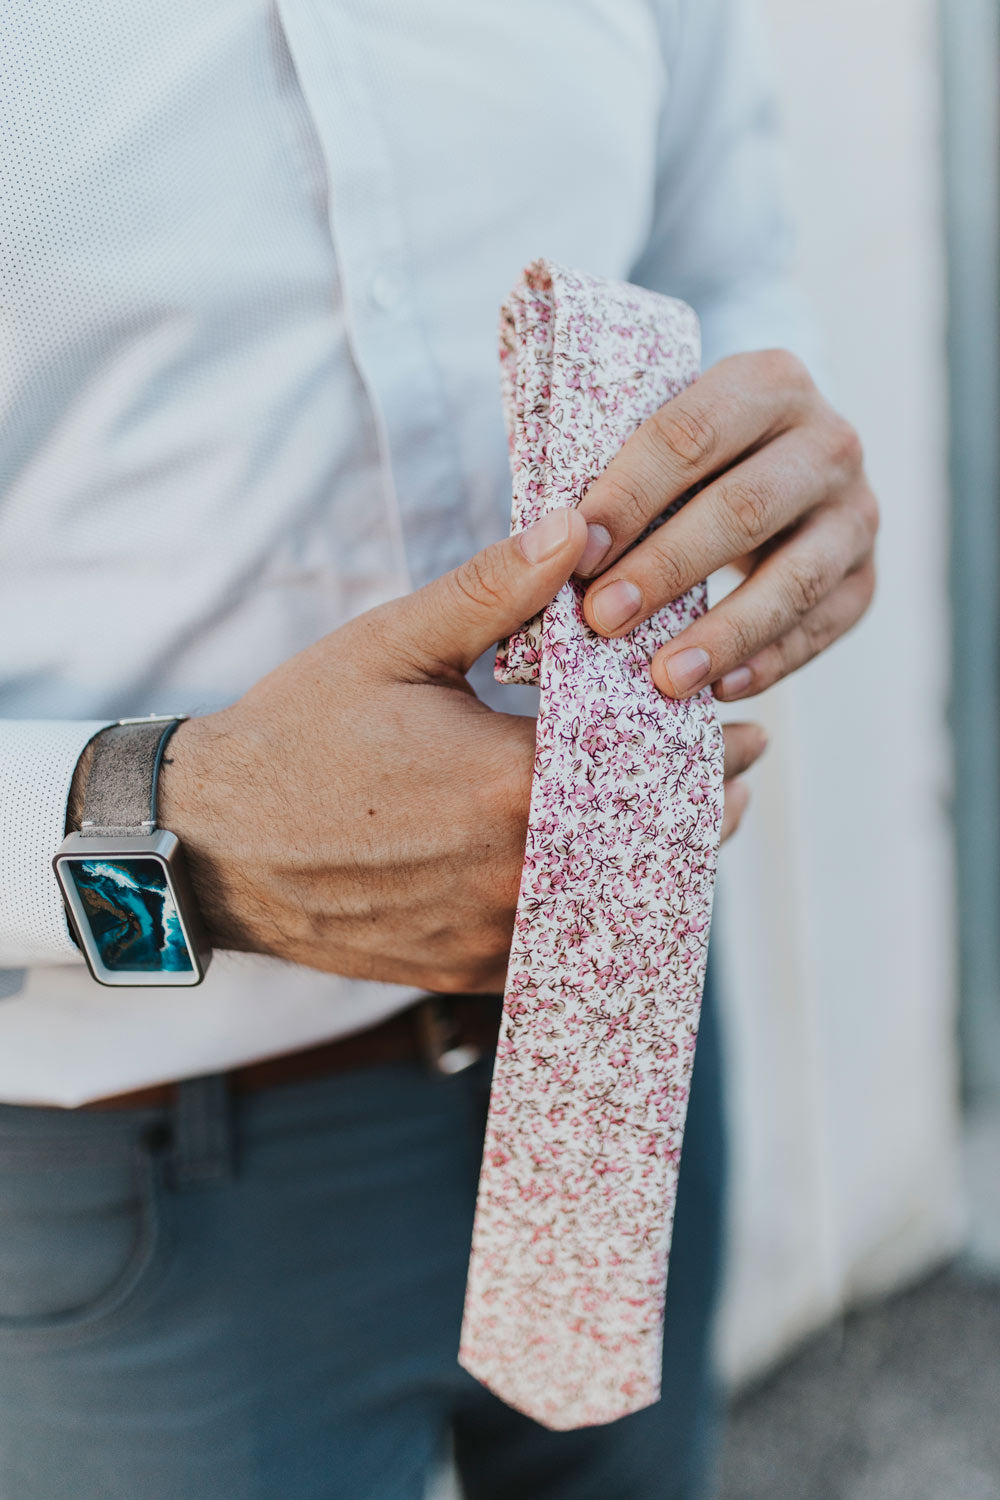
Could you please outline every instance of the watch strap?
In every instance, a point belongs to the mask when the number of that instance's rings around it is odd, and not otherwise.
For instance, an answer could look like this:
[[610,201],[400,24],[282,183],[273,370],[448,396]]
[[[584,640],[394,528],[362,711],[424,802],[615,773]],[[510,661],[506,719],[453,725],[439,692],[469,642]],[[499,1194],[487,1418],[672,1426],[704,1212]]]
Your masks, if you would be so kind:
[[123,720],[100,733],[93,742],[93,752],[85,788],[80,833],[84,836],[118,836],[152,832],[156,825],[156,800],[159,772],[166,744],[185,716],[151,717],[140,720]]

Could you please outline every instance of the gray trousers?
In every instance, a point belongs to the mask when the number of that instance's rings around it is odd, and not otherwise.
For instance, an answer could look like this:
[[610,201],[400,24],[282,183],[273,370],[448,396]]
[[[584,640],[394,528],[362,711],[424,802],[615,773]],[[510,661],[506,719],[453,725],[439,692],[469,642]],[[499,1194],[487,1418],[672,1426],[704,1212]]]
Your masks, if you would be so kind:
[[460,1370],[455,1359],[489,1079],[488,1060],[452,1078],[433,1077],[420,1064],[385,1065],[231,1100],[224,1077],[184,1084],[174,1110],[107,1113],[0,1107],[0,1500],[416,1500],[450,1438],[469,1500],[698,1500],[710,1492],[715,1410],[708,1345],[718,1277],[723,1150],[717,1032],[709,1002],[698,1049],[670,1275],[662,1403],[609,1427],[554,1435],[508,1409]]

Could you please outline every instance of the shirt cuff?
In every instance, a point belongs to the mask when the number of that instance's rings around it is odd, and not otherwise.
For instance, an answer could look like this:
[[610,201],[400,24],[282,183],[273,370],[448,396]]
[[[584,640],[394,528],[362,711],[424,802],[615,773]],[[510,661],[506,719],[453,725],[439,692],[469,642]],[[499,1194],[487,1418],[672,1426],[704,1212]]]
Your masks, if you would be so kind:
[[61,896],[50,861],[63,839],[68,798],[76,765],[85,746],[110,721],[0,721],[0,969],[18,969],[41,963],[60,963],[81,958],[70,936]]

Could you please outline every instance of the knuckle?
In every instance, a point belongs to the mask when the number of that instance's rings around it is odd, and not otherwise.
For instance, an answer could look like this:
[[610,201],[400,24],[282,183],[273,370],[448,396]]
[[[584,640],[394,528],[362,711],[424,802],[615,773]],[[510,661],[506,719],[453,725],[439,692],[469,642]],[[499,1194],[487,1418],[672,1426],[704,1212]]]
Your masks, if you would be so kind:
[[792,670],[812,660],[829,646],[841,634],[841,627],[828,619],[803,619],[796,633],[797,648],[790,654],[793,658],[787,670]]
[[858,431],[847,419],[833,412],[827,424],[827,441],[829,454],[836,466],[847,473],[858,473],[864,466],[864,448]]
[[777,498],[772,485],[760,476],[745,478],[724,487],[724,496],[733,527],[733,539],[741,551],[750,550],[757,547],[770,536]]
[[655,577],[649,593],[665,600],[677,599],[698,577],[691,572],[691,564],[683,551],[675,546],[670,546],[656,537],[653,542]]
[[878,534],[881,522],[880,509],[877,498],[870,486],[866,483],[860,489],[855,504],[855,510],[865,539],[871,544]]
[[480,977],[477,966],[466,965],[458,967],[435,971],[428,975],[426,987],[430,992],[447,995],[458,995],[473,992]]
[[487,611],[492,611],[504,599],[503,569],[492,550],[492,548],[469,559],[451,574],[452,586],[463,601]]
[[818,614],[812,617],[804,617],[785,639],[782,652],[782,676],[791,673],[815,658],[839,633],[827,618]]
[[759,643],[756,632],[742,616],[734,615],[728,622],[727,626],[724,655],[726,659],[734,663],[743,662],[753,655]]
[[771,348],[761,352],[760,357],[764,367],[764,373],[776,384],[798,391],[803,391],[812,387],[813,381],[805,362],[796,354],[785,348]]
[[763,680],[770,684],[779,680],[788,674],[801,664],[798,644],[803,639],[801,630],[797,628],[771,644],[764,656],[761,675]]
[[419,972],[420,986],[431,994],[448,994],[453,992],[451,988],[454,981],[454,971],[447,969],[430,968]]
[[815,609],[829,591],[827,571],[822,561],[817,558],[800,559],[790,570],[785,585],[787,600],[793,615],[797,617],[805,616]]
[[433,992],[450,995],[480,993],[494,987],[497,973],[505,967],[509,955],[514,915],[512,910],[506,923],[484,917],[459,930],[452,928],[447,935],[449,951],[438,956],[424,975],[427,988]]
[[652,416],[651,422],[658,444],[667,451],[681,469],[689,472],[703,470],[718,449],[719,435],[715,420],[705,405],[667,403]]
[[480,992],[489,986],[490,978],[495,969],[496,958],[499,956],[494,954],[492,963],[484,959],[468,965],[460,972],[461,988],[460,993],[476,993]]
[[846,586],[850,591],[847,596],[848,613],[842,629],[849,629],[861,619],[871,606],[876,592],[877,584],[877,571],[872,557],[865,562],[846,580]]
[[866,611],[872,602],[876,591],[877,583],[877,571],[873,558],[869,560],[859,571],[860,591],[862,606],[862,614]]
[[615,532],[621,537],[634,535],[642,531],[659,508],[655,486],[650,476],[644,473],[640,467],[634,464],[626,471],[623,464],[620,469],[612,467],[605,472],[602,482],[607,509],[606,516]]

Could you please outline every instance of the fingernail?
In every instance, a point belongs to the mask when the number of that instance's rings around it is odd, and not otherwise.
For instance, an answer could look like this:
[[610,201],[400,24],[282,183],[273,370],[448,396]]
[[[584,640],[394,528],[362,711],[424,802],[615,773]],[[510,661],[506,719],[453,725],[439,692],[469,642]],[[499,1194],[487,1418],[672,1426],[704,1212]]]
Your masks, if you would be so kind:
[[595,571],[610,549],[612,538],[607,529],[600,524],[590,523],[587,528],[588,539],[577,567],[577,573],[586,576]]
[[746,666],[741,666],[726,674],[722,677],[718,685],[720,696],[727,698],[738,696],[748,688],[752,680],[752,673],[750,668]]
[[603,587],[593,596],[592,609],[594,617],[601,629],[611,631],[619,629],[638,612],[642,602],[642,593],[635,584],[627,580],[619,579]]
[[566,543],[569,533],[569,511],[565,507],[548,514],[519,534],[520,548],[528,562],[534,564],[543,561],[555,553]]
[[674,692],[680,694],[689,692],[706,679],[710,671],[711,661],[707,652],[700,648],[689,648],[679,651],[665,660],[664,667]]

